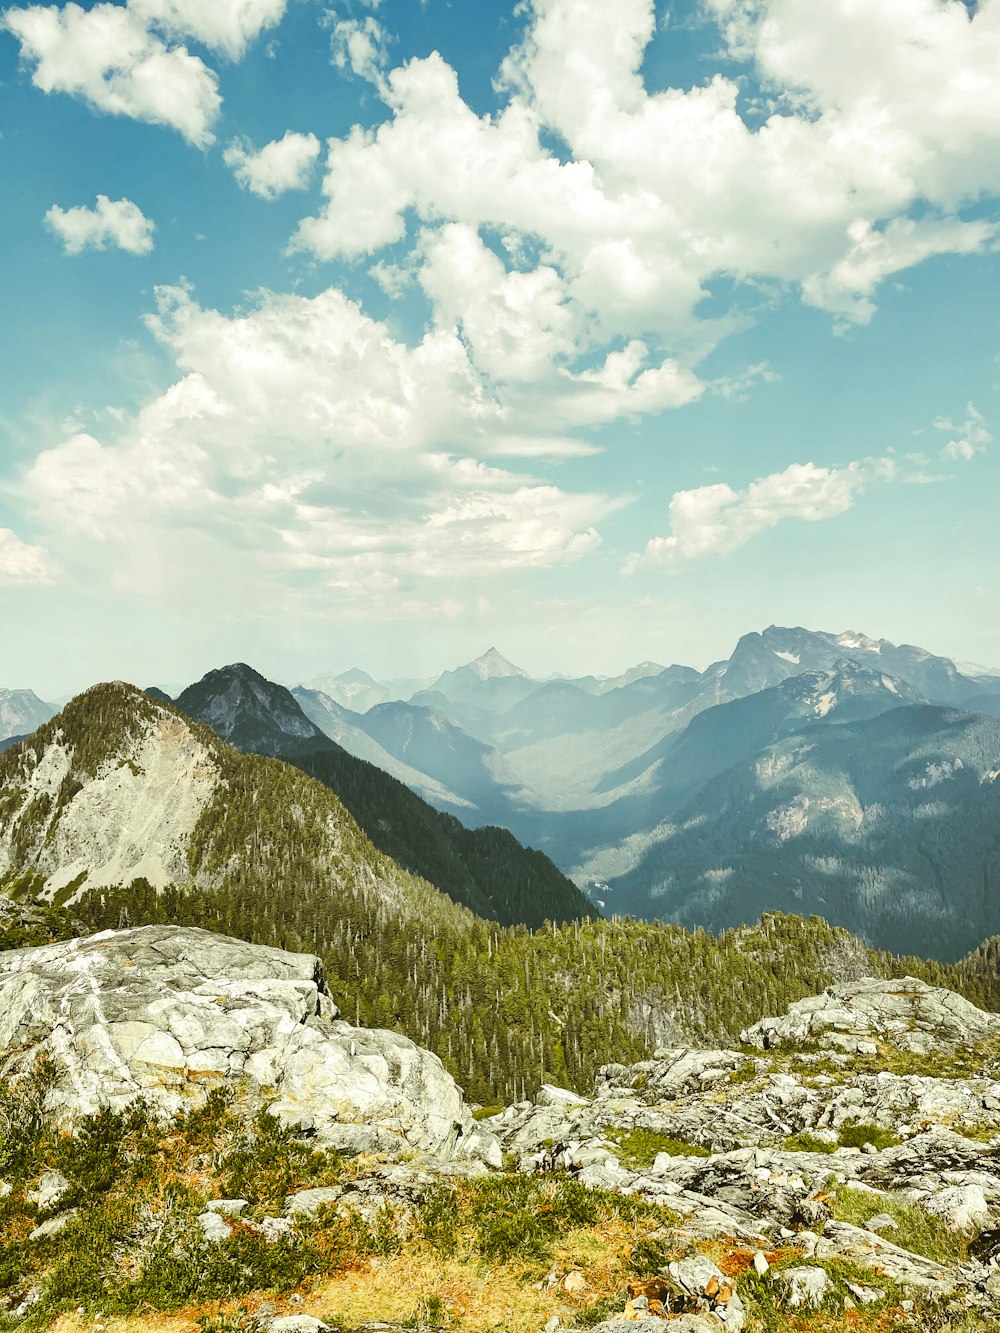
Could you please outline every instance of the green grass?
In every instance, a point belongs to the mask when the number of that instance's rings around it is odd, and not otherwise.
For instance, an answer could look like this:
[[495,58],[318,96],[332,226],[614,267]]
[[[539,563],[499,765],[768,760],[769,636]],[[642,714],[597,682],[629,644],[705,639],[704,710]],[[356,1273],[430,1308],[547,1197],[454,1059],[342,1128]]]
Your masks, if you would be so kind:
[[664,1214],[640,1199],[600,1190],[592,1190],[565,1176],[497,1175],[455,1185],[441,1185],[430,1192],[419,1211],[417,1224],[421,1238],[441,1253],[473,1255],[489,1263],[506,1263],[513,1260],[548,1260],[557,1242],[576,1228],[596,1227],[613,1219],[635,1220]]
[[650,1130],[640,1129],[606,1131],[606,1137],[615,1144],[620,1161],[627,1167],[640,1169],[652,1166],[658,1154],[665,1153],[671,1156],[689,1156],[706,1157],[711,1154],[706,1148]]
[[833,1153],[837,1147],[858,1148],[871,1144],[881,1151],[897,1145],[902,1141],[890,1131],[873,1124],[848,1121],[840,1128],[836,1141],[828,1140],[806,1131],[789,1136],[784,1141],[783,1146],[786,1151],[796,1152]]
[[837,1147],[837,1143],[815,1136],[807,1131],[803,1131],[785,1138],[783,1145],[784,1149],[790,1152],[833,1153]]
[[887,1232],[885,1237],[894,1244],[935,1261],[952,1264],[964,1261],[968,1253],[968,1238],[949,1230],[943,1221],[929,1214],[918,1206],[898,1197],[875,1195],[846,1186],[838,1190],[832,1202],[832,1214],[835,1219],[862,1227],[876,1214],[886,1213],[897,1223],[897,1229]]

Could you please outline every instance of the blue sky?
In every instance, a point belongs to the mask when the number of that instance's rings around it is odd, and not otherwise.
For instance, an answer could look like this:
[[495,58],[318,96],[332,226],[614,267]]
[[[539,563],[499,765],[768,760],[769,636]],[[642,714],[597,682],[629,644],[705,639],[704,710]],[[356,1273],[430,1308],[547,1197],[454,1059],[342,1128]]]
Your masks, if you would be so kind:
[[849,0],[700,0],[654,7],[650,0],[537,0],[521,5],[402,0],[334,5],[306,0],[131,0],[124,3],[9,6],[0,27],[0,237],[5,255],[0,333],[0,609],[5,625],[0,682],[57,696],[101,677],[181,682],[237,658],[288,681],[357,664],[383,676],[429,674],[495,645],[533,672],[617,671],[642,658],[703,664],[728,652],[738,634],[776,622],[884,636],[990,666],[1000,665],[1000,537],[998,533],[1000,84],[1000,1]]

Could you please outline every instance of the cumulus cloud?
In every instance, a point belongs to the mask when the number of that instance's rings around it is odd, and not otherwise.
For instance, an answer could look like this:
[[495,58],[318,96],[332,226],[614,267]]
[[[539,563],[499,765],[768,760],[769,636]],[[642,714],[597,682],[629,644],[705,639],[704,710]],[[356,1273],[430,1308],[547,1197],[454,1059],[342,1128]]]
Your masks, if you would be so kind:
[[670,535],[650,540],[641,554],[631,557],[625,568],[629,573],[644,565],[677,566],[689,560],[735,551],[756,535],[788,519],[815,522],[833,518],[851,508],[858,493],[874,483],[892,480],[897,469],[891,459],[852,462],[841,468],[823,468],[811,462],[793,464],[782,471],[757,479],[741,491],[722,482],[674,494],[668,506]]
[[286,191],[306,188],[316,160],[320,152],[320,143],[315,135],[287,131],[283,138],[269,143],[257,152],[247,140],[232,140],[224,152],[224,162],[233,171],[240,185],[261,197],[273,200]]
[[99,111],[174,128],[193,144],[202,148],[213,141],[212,129],[221,105],[216,72],[175,40],[192,39],[235,61],[261,31],[276,24],[284,14],[287,0],[137,0],[129,0],[125,6],[101,2],[86,10],[76,3],[8,9],[0,17],[0,25],[19,39],[22,60],[32,67],[32,83],[46,93],[63,92],[80,98]]
[[137,205],[128,199],[113,201],[104,195],[98,195],[95,209],[79,206],[65,210],[54,204],[45,215],[45,223],[61,240],[66,254],[76,255],[87,249],[103,250],[114,247],[135,255],[149,254],[153,249],[153,233],[156,225],[145,217]]
[[196,40],[232,60],[239,59],[261,32],[278,24],[285,13],[288,0],[203,0],[128,0],[129,9],[170,37]]
[[265,294],[253,308],[233,318],[201,307],[184,288],[164,288],[150,326],[182,371],[179,380],[109,438],[79,432],[38,456],[22,484],[29,506],[85,561],[124,543],[130,558],[114,562],[119,586],[160,576],[196,577],[193,560],[224,570],[227,558],[238,562],[233,577],[312,587],[319,603],[333,591],[366,614],[391,604],[395,613],[426,595],[427,586],[493,577],[499,571],[535,570],[576,561],[598,544],[598,523],[617,503],[603,494],[568,491],[544,477],[491,464],[485,455],[557,450],[561,440],[540,436],[543,423],[487,396],[456,331],[431,330],[411,348],[334,288],[311,298]]
[[22,59],[33,66],[32,82],[45,93],[61,92],[79,97],[98,110],[176,129],[192,144],[203,147],[212,141],[211,129],[221,105],[216,74],[184,47],[168,47],[133,10],[104,2],[87,11],[72,2],[61,8],[36,6],[6,11],[1,22],[20,40]]
[[985,453],[993,438],[983,414],[970,401],[966,408],[966,418],[964,422],[958,423],[946,417],[937,418],[933,423],[936,429],[949,433],[951,437],[941,450],[940,455],[942,459],[953,461],[969,461],[978,454]]
[[[640,69],[656,25],[653,0],[531,0],[526,38],[507,56],[501,76],[509,100],[496,115],[477,116],[460,95],[456,74],[437,52],[387,72],[377,83],[392,116],[373,130],[359,128],[329,144],[324,208],[299,226],[292,245],[326,259],[366,256],[405,238],[411,217],[424,230],[450,224],[497,232],[510,242],[510,253],[534,253],[575,320],[594,340],[640,335],[702,352],[730,326],[706,322],[698,307],[717,278],[778,282],[844,321],[866,322],[884,278],[938,254],[981,251],[998,233],[995,224],[961,217],[961,207],[1000,187],[1000,6],[982,5],[973,19],[962,4],[909,0],[902,22],[898,0],[831,0],[818,20],[813,0],[708,0],[731,56],[745,64],[738,77],[715,76],[700,86],[649,91]],[[741,112],[741,79],[760,81],[774,108],[762,123],[750,124]],[[556,132],[569,151],[559,158],[547,145],[546,131]]]
[[12,530],[0,527],[0,585],[46,584],[53,581],[48,556],[41,546],[27,544],[18,538]]

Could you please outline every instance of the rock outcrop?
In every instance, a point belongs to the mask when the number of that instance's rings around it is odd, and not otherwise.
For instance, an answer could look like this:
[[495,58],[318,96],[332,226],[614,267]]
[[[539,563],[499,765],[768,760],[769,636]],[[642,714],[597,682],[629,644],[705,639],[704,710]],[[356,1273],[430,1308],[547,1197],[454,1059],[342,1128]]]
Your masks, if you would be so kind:
[[900,1049],[924,1055],[976,1042],[1000,1032],[1000,1015],[986,1013],[955,993],[911,977],[891,981],[869,978],[834,985],[818,996],[808,997],[791,1006],[785,1016],[765,1018],[740,1034],[742,1042],[763,1049],[785,1046],[800,1047],[813,1041],[823,1048],[855,1052],[867,1049],[874,1053],[873,1042],[884,1039]]
[[[673,1240],[719,1241],[760,1250],[758,1275],[768,1274],[764,1249],[796,1253],[797,1262],[772,1273],[776,1291],[789,1309],[827,1308],[833,1296],[821,1263],[842,1259],[870,1271],[918,1301],[953,1300],[1000,1316],[1000,1268],[990,1239],[1000,1222],[1000,1083],[992,1078],[857,1072],[856,1055],[903,1051],[932,1068],[952,1047],[1000,1033],[1000,1017],[980,1011],[957,995],[916,982],[867,979],[838,986],[798,1003],[784,1017],[766,1019],[742,1035],[763,1054],[721,1050],[664,1049],[639,1064],[604,1066],[590,1100],[551,1086],[485,1122],[525,1172],[568,1171],[582,1184],[644,1198],[670,1209]],[[983,1236],[980,1257],[947,1263],[910,1248],[892,1210],[913,1213],[961,1237]],[[877,1287],[859,1284],[855,1304],[882,1299]],[[852,1221],[838,1219],[836,1199],[845,1190]],[[628,1318],[648,1317],[644,1310],[632,1310]]]
[[204,1100],[210,1088],[225,1084],[253,1110],[266,1105],[272,1114],[340,1150],[395,1153],[418,1150],[444,1157],[466,1157],[501,1164],[496,1140],[476,1125],[458,1088],[437,1057],[396,1033],[356,1028],[341,1020],[324,982],[319,958],[246,943],[197,929],[151,926],[0,954],[0,1079],[30,1072],[42,1059],[52,1062],[53,1079],[44,1105],[55,1122],[68,1126],[102,1106],[121,1108],[141,1098],[167,1117]]

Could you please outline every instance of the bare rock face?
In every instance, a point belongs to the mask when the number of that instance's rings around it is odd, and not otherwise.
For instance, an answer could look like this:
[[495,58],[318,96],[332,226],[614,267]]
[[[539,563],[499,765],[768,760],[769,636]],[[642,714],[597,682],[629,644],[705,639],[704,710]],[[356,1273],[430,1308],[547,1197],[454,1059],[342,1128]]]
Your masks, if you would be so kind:
[[817,1041],[820,1046],[851,1052],[865,1049],[872,1041],[883,1040],[904,1050],[922,1054],[974,1044],[990,1035],[1000,1033],[1000,1016],[982,1011],[957,994],[910,977],[896,979],[867,978],[831,986],[820,995],[808,997],[792,1005],[784,1016],[765,1018],[741,1033],[741,1041],[762,1050]]
[[0,954],[0,1080],[26,1073],[45,1057],[56,1071],[45,1105],[55,1122],[67,1126],[106,1105],[118,1109],[142,1097],[167,1117],[204,1101],[210,1088],[228,1083],[253,1110],[265,1104],[281,1120],[315,1134],[320,1143],[349,1150],[403,1151],[415,1149],[444,1157],[469,1157],[500,1165],[497,1141],[475,1124],[459,1089],[438,1058],[396,1033],[355,1028],[344,1022],[326,989],[318,957],[256,945],[195,929],[155,925]]

